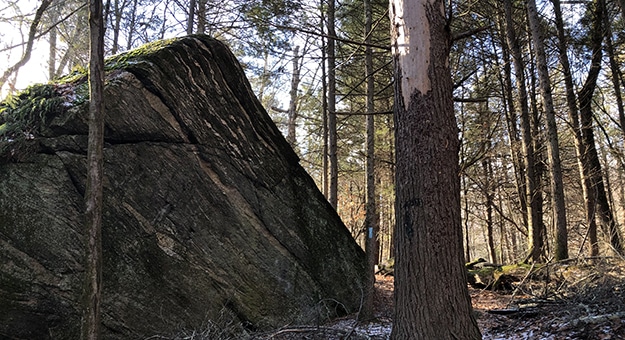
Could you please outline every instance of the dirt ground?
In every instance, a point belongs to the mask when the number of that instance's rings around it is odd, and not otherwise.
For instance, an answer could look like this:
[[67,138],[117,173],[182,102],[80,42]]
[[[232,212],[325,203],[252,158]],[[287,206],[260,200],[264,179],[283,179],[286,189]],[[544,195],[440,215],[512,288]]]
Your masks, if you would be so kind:
[[[481,290],[469,288],[477,321],[484,339],[500,340],[533,339],[541,340],[580,339],[625,339],[625,261],[612,258],[580,260],[548,265],[530,272],[526,270],[524,276],[513,285],[513,289],[504,291]],[[356,315],[351,315],[314,327],[286,327],[280,330],[260,335],[254,339],[317,339],[321,340],[344,339],[388,339],[392,328],[393,306],[393,277],[378,275],[376,279],[376,319],[365,323],[357,321]]]

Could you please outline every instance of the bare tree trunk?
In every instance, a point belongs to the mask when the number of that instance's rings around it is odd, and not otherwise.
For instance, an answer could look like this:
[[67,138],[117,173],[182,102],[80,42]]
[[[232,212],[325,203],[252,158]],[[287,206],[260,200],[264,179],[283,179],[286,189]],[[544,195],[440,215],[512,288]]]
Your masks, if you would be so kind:
[[290,99],[288,113],[288,122],[287,141],[291,144],[292,148],[296,146],[296,121],[298,116],[297,109],[297,100],[298,98],[297,93],[300,80],[299,51],[299,46],[295,46],[293,51],[294,55],[293,57],[292,64],[293,69],[292,74],[290,94]]
[[395,318],[391,339],[482,339],[473,313],[467,288],[463,254],[460,209],[460,194],[457,126],[453,108],[451,75],[448,64],[451,38],[447,29],[443,0],[422,0],[414,1],[392,0],[390,4],[391,36],[395,66],[395,90],[396,192],[395,299]]
[[623,254],[622,246],[619,235],[607,197],[602,176],[601,164],[596,150],[593,127],[592,99],[601,67],[603,31],[604,0],[595,0],[593,14],[594,12],[593,25],[591,32],[591,47],[593,52],[591,64],[586,81],[578,94],[580,107],[580,112],[581,134],[585,157],[581,159],[586,162],[585,167],[587,168],[591,183],[596,197],[602,224],[608,233],[610,240],[610,244],[617,254]]
[[625,177],[623,174],[625,171],[621,166],[621,171],[617,171],[619,186],[618,185],[619,195],[619,205],[621,208],[621,217],[624,221],[625,219]]
[[[523,160],[522,147],[519,131],[517,124],[518,118],[514,101],[512,79],[512,72],[509,47],[505,39],[502,41],[503,49],[503,62],[504,78],[502,82],[502,91],[505,95],[506,106],[504,106],[507,128],[510,141],[510,152],[515,172],[515,182],[517,191],[519,198],[519,204],[524,227],[527,229],[528,223],[528,210],[525,171]],[[502,27],[502,36],[506,37],[504,31]]]
[[263,105],[266,105],[265,98],[265,90],[268,85],[270,77],[269,70],[269,52],[268,48],[265,48],[263,52],[263,70],[261,74],[260,85],[258,96],[259,99]]
[[90,0],[90,13],[89,17],[90,31],[90,55],[89,78],[90,97],[89,104],[89,128],[87,165],[88,169],[85,196],[85,217],[87,237],[87,253],[85,298],[83,323],[83,339],[100,339],[100,308],[102,284],[102,251],[101,238],[103,195],[103,155],[104,133],[103,91],[104,83],[104,32],[101,0]]
[[500,193],[495,195],[499,198],[498,199],[499,223],[500,248],[500,255],[501,263],[512,263],[513,259],[510,255],[513,251],[512,252],[510,241],[506,235],[506,231],[505,227],[506,223],[501,213],[503,210],[503,196],[500,189]]
[[335,28],[335,0],[328,0],[328,36],[329,36],[327,48],[328,72],[328,122],[329,144],[329,165],[330,167],[329,202],[336,210],[338,202],[338,178],[337,135],[336,93],[336,71],[335,48],[335,39],[336,35]]
[[325,0],[320,0],[320,21],[321,25],[320,29],[321,37],[321,43],[322,47],[321,50],[322,56],[321,60],[322,76],[321,78],[322,82],[322,187],[324,196],[329,200],[328,169],[328,113],[327,84],[327,70],[326,66],[327,56],[327,50],[325,29],[324,22],[325,18],[323,9]]
[[[85,22],[79,21],[74,27],[69,35],[63,37],[68,43],[67,47],[56,68],[55,74],[60,75],[64,73],[66,68],[70,62],[70,60],[75,52],[76,48],[71,42],[79,39],[79,36],[83,35],[86,29],[88,28]],[[85,5],[89,5],[86,2]]]
[[532,134],[525,75],[525,68],[522,57],[520,44],[517,39],[512,16],[512,4],[511,0],[503,0],[506,24],[506,34],[513,60],[518,93],[518,105],[521,111],[520,117],[521,123],[521,138],[524,157],[524,167],[526,172],[525,179],[528,215],[528,249],[531,259],[536,262],[540,261],[540,257],[542,252],[541,245],[539,205],[540,203],[537,198],[537,187],[535,169],[535,154]]
[[326,55],[324,50],[322,53],[322,63],[323,61],[322,70],[322,86],[323,90],[322,99],[322,137],[323,141],[322,152],[322,171],[323,193],[326,198],[329,199],[329,156],[328,143],[329,139],[328,128],[328,112],[327,89],[326,66],[325,64],[326,60]]
[[491,183],[493,179],[492,176],[492,171],[489,157],[485,157],[482,161],[482,165],[484,173],[484,183],[483,190],[485,198],[486,213],[487,241],[489,253],[489,258],[490,262],[495,263],[497,262],[494,240],[493,223],[494,225],[493,216],[493,205],[494,203]]
[[471,262],[471,254],[470,250],[471,250],[470,244],[469,221],[468,214],[469,216],[468,195],[468,187],[466,183],[466,176],[461,176],[461,181],[463,193],[464,201],[464,207],[465,211],[464,216],[465,216],[464,220],[464,224],[465,250],[465,262]]
[[[51,80],[56,78],[56,69],[57,47],[57,27],[51,27],[49,35],[49,50],[48,73],[48,79]],[[56,16],[52,17],[53,22],[56,21]]]
[[535,199],[537,219],[535,221],[532,234],[532,238],[534,241],[534,249],[540,250],[539,254],[533,254],[542,260],[546,259],[544,256],[548,250],[548,243],[546,243],[546,227],[544,221],[544,186],[543,179],[545,171],[545,166],[546,162],[544,158],[543,150],[544,148],[540,120],[540,111],[538,107],[537,96],[537,83],[535,65],[535,61],[531,59],[534,54],[529,44],[530,63],[528,61],[530,80],[530,86],[529,90],[530,102],[531,124],[535,166],[534,178],[535,190],[533,197]]
[[618,112],[618,119],[622,133],[625,134],[625,109],[622,96],[621,89],[621,83],[620,79],[621,71],[616,59],[615,54],[612,38],[612,31],[611,26],[610,19],[606,13],[605,24],[606,52],[608,53],[610,69],[611,69],[613,86]]
[[558,37],[559,58],[563,73],[566,93],[566,99],[570,121],[575,138],[575,145],[578,161],[578,165],[584,200],[585,204],[586,220],[586,225],[588,229],[589,241],[591,249],[591,256],[597,256],[599,252],[596,228],[595,210],[596,208],[596,196],[593,189],[588,170],[585,166],[587,162],[582,159],[586,156],[583,145],[580,126],[579,116],[579,112],[570,65],[567,53],[567,40],[565,36],[564,25],[561,11],[560,0],[552,0],[554,7],[554,12]]
[[195,18],[196,0],[190,0],[188,11],[187,24],[187,28],[186,32],[188,36],[189,35],[193,34],[194,30],[193,31]]
[[[368,262],[365,295],[362,311],[360,317],[363,321],[374,317],[374,290],[375,280],[374,269],[378,262],[378,253],[379,249],[378,238],[378,222],[376,204],[375,169],[375,145],[374,140],[375,134],[374,111],[375,113],[374,100],[374,88],[373,57],[372,48],[366,45],[365,50],[366,103],[366,182],[366,206],[365,217],[366,239],[365,248]],[[370,0],[364,0],[365,24],[365,43],[371,43],[372,12]]]
[[[607,194],[610,207],[616,207],[612,188],[610,174],[610,168],[608,159],[607,154],[609,153],[605,149],[604,145],[600,144],[599,149],[601,156],[601,160],[603,163],[603,171],[602,175],[605,183],[605,187]],[[618,218],[617,214],[613,214],[613,218],[615,226],[619,226]]]
[[137,5],[138,0],[132,0],[133,2],[133,6],[132,8],[130,20],[128,24],[129,30],[128,28],[127,37],[127,43],[126,50],[128,50],[132,49],[135,30],[136,17]]
[[207,4],[207,0],[198,0],[198,11],[197,16],[198,18],[197,33],[202,34],[204,34],[206,29],[206,24]]
[[119,49],[119,36],[120,32],[123,9],[125,7],[126,3],[120,5],[120,0],[114,0],[114,8],[113,12],[115,21],[113,25],[113,37],[111,51],[112,54],[116,54]]
[[60,11],[59,6],[52,6],[48,11],[48,17],[52,25],[49,29],[49,49],[48,72],[48,79],[51,80],[55,79],[61,72],[57,72],[58,44],[58,29],[59,19],[61,15]]
[[543,102],[543,108],[546,114],[548,138],[548,155],[550,167],[552,203],[554,211],[554,216],[556,235],[555,260],[562,260],[568,258],[568,237],[566,213],[562,175],[556,120],[546,55],[544,47],[543,35],[540,28],[538,15],[535,0],[527,0],[528,17],[533,44],[536,52],[538,74],[540,82],[540,86]]

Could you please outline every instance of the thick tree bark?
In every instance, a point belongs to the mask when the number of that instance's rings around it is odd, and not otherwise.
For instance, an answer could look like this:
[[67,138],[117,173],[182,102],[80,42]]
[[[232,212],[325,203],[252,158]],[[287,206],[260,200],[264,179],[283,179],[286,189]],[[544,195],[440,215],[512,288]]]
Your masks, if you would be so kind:
[[89,77],[90,98],[89,103],[89,128],[87,165],[88,169],[85,196],[85,218],[87,238],[86,274],[83,326],[83,339],[99,339],[100,333],[100,305],[102,286],[102,251],[101,238],[103,195],[103,155],[104,133],[103,91],[104,83],[104,32],[101,0],[90,0],[90,12],[89,16],[90,32],[90,54]]
[[335,48],[335,39],[336,35],[335,28],[335,0],[328,0],[328,35],[329,37],[327,46],[328,76],[328,95],[327,97],[328,109],[329,159],[330,174],[329,177],[329,202],[336,210],[338,202],[338,168],[337,145],[337,125],[336,102],[336,71]]
[[549,167],[551,179],[551,192],[556,234],[555,255],[555,260],[560,260],[568,258],[568,237],[566,213],[560,156],[559,151],[558,137],[554,106],[548,69],[546,53],[545,54],[544,42],[537,10],[535,0],[527,0],[528,19],[530,27],[533,44],[536,52],[538,76],[539,76],[542,100],[547,122]]
[[540,217],[540,203],[537,194],[537,187],[535,169],[535,151],[534,151],[529,108],[528,103],[528,96],[526,88],[525,67],[523,62],[520,45],[517,39],[512,16],[512,4],[511,0],[503,0],[506,25],[506,34],[512,57],[514,66],[518,93],[518,105],[520,109],[521,133],[521,139],[524,157],[525,179],[528,215],[528,250],[531,259],[536,262],[540,261],[542,250],[542,238]]
[[451,38],[446,26],[443,0],[426,0],[412,1],[394,0],[390,2],[391,35],[395,65],[395,86],[396,196],[395,295],[395,319],[391,339],[480,339],[481,335],[472,311],[466,283],[466,272],[463,261],[458,154],[459,149],[458,132],[453,107],[451,78],[448,63]]

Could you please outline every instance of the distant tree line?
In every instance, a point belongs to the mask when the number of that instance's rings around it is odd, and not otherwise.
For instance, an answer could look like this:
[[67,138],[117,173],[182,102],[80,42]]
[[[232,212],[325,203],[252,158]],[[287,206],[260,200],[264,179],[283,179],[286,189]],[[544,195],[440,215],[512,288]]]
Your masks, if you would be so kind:
[[[445,12],[445,28],[449,33],[449,67],[452,79],[453,108],[458,127],[461,224],[463,231],[465,260],[487,255],[492,262],[543,262],[573,257],[623,253],[622,223],[625,219],[625,108],[622,97],[625,9],[623,1],[597,0],[577,1],[487,0],[483,1],[418,1],[419,5],[440,4]],[[168,37],[199,33],[209,34],[227,42],[239,57],[257,95],[301,158],[303,166],[309,171],[356,239],[372,255],[371,265],[394,255],[396,226],[396,190],[397,144],[406,141],[395,135],[397,129],[392,112],[397,110],[397,73],[393,68],[388,1],[280,0],[110,0],[103,2],[105,55],[122,52],[147,42]],[[43,0],[27,10],[19,2],[5,0],[0,8],[0,22],[23,33],[21,40],[3,38],[0,50],[11,62],[1,69],[0,86],[12,92],[21,69],[32,58],[33,46],[48,46],[48,73],[50,80],[75,68],[85,68],[89,59],[87,27],[88,8],[83,1]]]

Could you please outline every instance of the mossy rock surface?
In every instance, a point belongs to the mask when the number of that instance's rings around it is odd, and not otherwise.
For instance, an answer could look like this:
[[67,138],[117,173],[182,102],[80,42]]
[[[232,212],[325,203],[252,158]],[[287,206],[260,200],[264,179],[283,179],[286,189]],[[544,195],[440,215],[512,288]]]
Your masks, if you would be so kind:
[[[364,280],[365,256],[305,170],[300,166],[298,158],[253,94],[240,66],[225,44],[204,36],[192,36],[161,43],[111,59],[105,92],[106,103],[103,247],[104,252],[103,331],[104,339],[139,339],[157,335],[169,336],[182,329],[200,329],[209,321],[228,316],[241,327],[254,330],[278,327],[291,323],[313,323],[324,317],[358,310]],[[80,306],[84,251],[83,202],[86,175],[87,109],[84,94],[85,78],[77,75],[51,86],[55,109],[36,114],[39,118],[30,137],[22,139],[4,138],[0,160],[0,337],[70,339],[79,334]]]
[[482,259],[477,259],[466,264],[468,276],[468,281],[471,286],[478,289],[503,290],[513,290],[513,284],[519,282],[532,268],[526,264],[521,264],[499,265],[489,263]]

